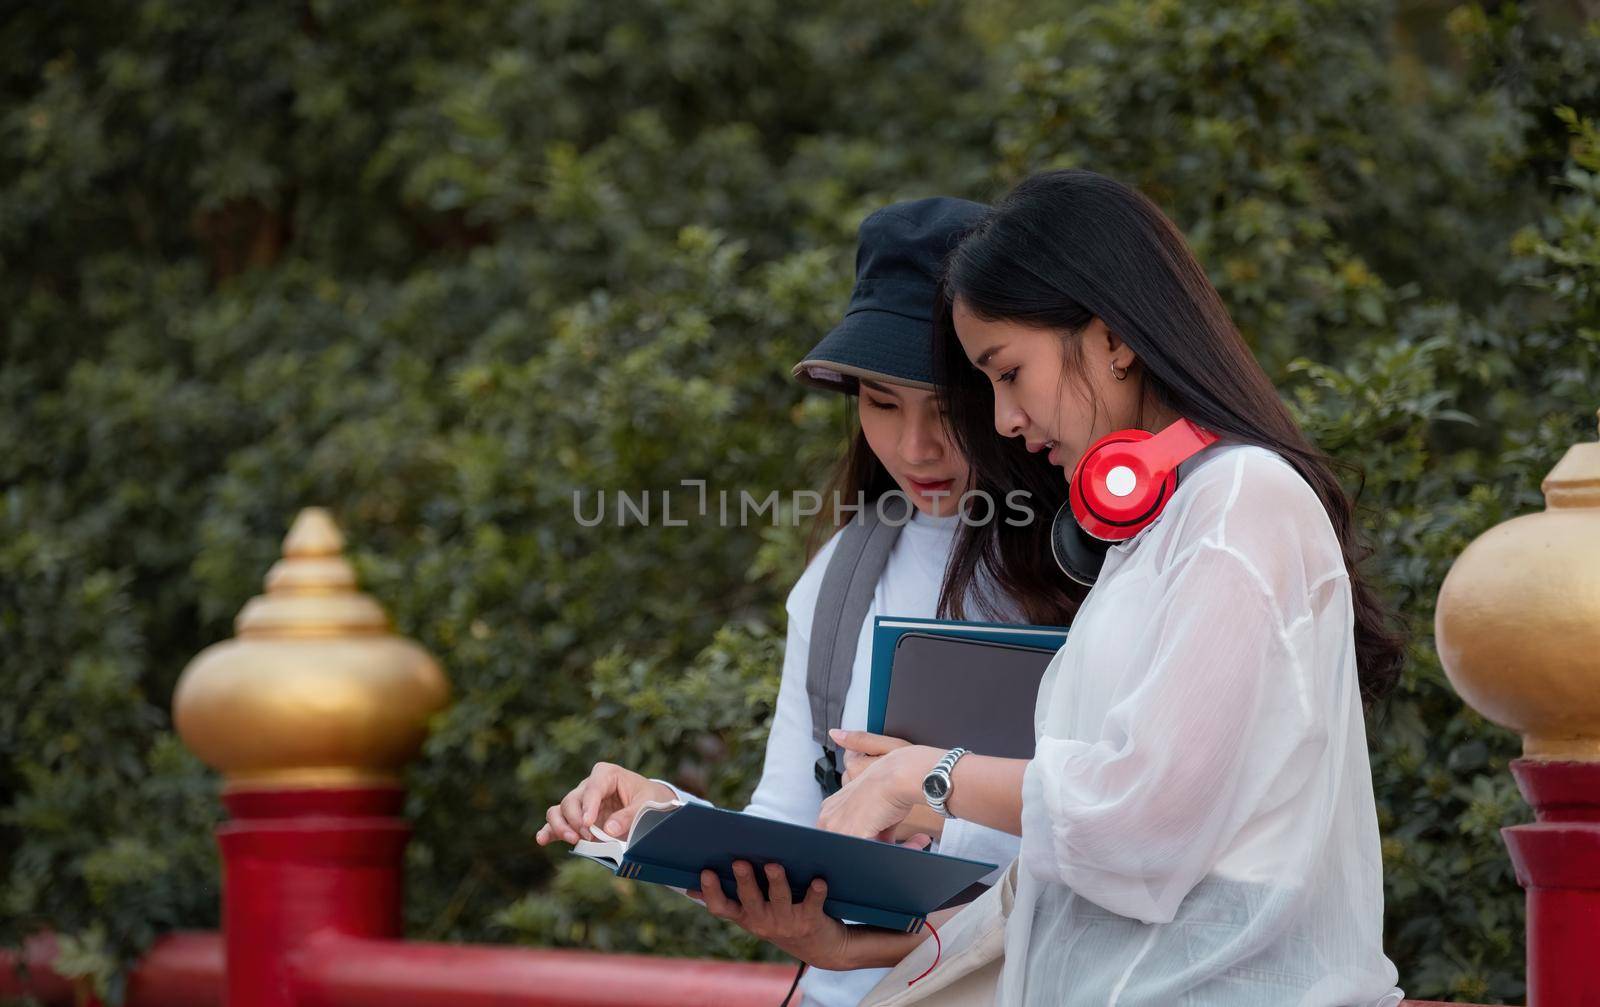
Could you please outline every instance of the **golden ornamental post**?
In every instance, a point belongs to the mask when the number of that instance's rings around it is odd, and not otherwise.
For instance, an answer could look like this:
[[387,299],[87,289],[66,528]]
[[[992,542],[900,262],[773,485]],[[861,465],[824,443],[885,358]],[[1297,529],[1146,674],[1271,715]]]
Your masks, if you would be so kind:
[[1527,969],[1529,1005],[1600,1003],[1600,972],[1592,962],[1600,927],[1600,442],[1574,444],[1541,484],[1547,509],[1502,523],[1474,540],[1454,563],[1441,588],[1436,611],[1436,643],[1444,670],[1461,698],[1487,718],[1522,734],[1524,755],[1510,766],[1524,797],[1535,810],[1536,823],[1502,829],[1520,883],[1527,891]]
[[449,686],[436,661],[420,645],[394,634],[382,606],[356,588],[355,571],[343,554],[344,538],[326,510],[310,507],[299,514],[284,542],[283,557],[265,577],[265,592],[245,605],[235,620],[236,637],[206,648],[184,670],[174,695],[174,723],[187,746],[226,778],[223,800],[232,818],[217,829],[224,862],[223,917],[229,1007],[291,1007],[295,1000],[291,971],[294,954],[315,932],[387,938],[400,937],[402,858],[410,827],[399,817],[404,798],[399,775],[424,742],[430,717],[448,702]]

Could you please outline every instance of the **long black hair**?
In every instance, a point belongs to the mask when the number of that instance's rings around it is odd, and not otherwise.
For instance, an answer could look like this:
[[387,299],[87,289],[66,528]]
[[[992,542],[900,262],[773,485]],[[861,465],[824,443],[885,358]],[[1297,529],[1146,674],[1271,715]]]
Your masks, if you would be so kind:
[[[854,513],[842,510],[843,505],[853,505],[859,500],[872,507],[882,496],[898,488],[894,478],[872,450],[854,414],[856,406],[853,400],[850,404],[850,415],[845,419],[847,445],[829,475],[822,493],[823,505],[813,521],[806,538],[805,554],[808,563],[842,524],[838,518]],[[841,509],[837,510],[832,504],[841,500]]]
[[[994,436],[992,387],[969,363],[955,333],[950,309],[957,300],[983,320],[1016,322],[1062,332],[1066,368],[1081,352],[1081,341],[1073,337],[1096,317],[1134,350],[1144,370],[1146,390],[1165,408],[1221,435],[1274,450],[1293,466],[1317,494],[1339,539],[1353,596],[1358,673],[1363,698],[1370,704],[1392,689],[1404,660],[1404,645],[1391,613],[1358,568],[1369,551],[1354,517],[1354,503],[1335,475],[1335,462],[1314,447],[1299,428],[1232,321],[1220,297],[1176,226],[1148,199],[1129,186],[1088,170],[1048,170],[1025,179],[970,232],[948,259],[935,318],[935,370],[955,437],[984,481],[1004,485],[1011,476],[1008,460],[982,449]],[[994,550],[978,536],[963,536],[957,553],[988,556]],[[1003,552],[997,555],[1003,580],[1007,560]]]

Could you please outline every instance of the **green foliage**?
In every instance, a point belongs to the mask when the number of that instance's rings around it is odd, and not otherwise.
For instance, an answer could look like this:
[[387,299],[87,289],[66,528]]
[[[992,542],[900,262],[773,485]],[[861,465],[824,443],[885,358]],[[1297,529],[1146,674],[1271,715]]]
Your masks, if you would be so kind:
[[998,132],[1008,178],[1052,165],[1092,167],[1136,183],[1179,222],[1237,320],[1270,367],[1296,355],[1333,356],[1370,333],[1390,329],[1398,299],[1418,291],[1462,296],[1493,277],[1502,258],[1506,214],[1483,214],[1490,202],[1513,198],[1488,158],[1509,128],[1495,112],[1466,102],[1445,80],[1425,89],[1421,100],[1403,101],[1401,79],[1391,71],[1390,6],[1378,0],[1206,4],[1127,1],[1084,5],[1071,16],[1023,33],[1018,42],[1020,57]]
[[[65,966],[116,997],[124,964],[163,930],[216,924],[215,779],[181,749],[166,714],[176,676],[255,592],[299,506],[333,506],[367,587],[446,667],[457,693],[411,773],[408,925],[413,936],[743,956],[765,953],[675,894],[621,883],[531,844],[544,808],[597,759],[622,762],[736,805],[755,782],[781,658],[784,595],[802,565],[802,534],[788,509],[743,528],[717,520],[718,498],[813,487],[841,442],[843,403],[795,387],[787,368],[836,317],[850,288],[853,225],[875,204],[938,191],[989,198],[1021,174],[1053,164],[1085,164],[1140,184],[1178,219],[1305,424],[1327,450],[1363,466],[1373,571],[1413,626],[1413,659],[1400,693],[1370,721],[1388,884],[1388,945],[1412,996],[1521,997],[1521,900],[1496,830],[1527,816],[1504,768],[1517,742],[1461,707],[1430,646],[1433,598],[1453,556],[1486,527],[1539,505],[1537,482],[1568,442],[1588,436],[1600,374],[1600,34],[1550,26],[1512,6],[1440,13],[1423,41],[1379,0],[982,5],[940,0],[895,4],[503,0],[464,7],[330,2],[204,8],[147,0],[83,15],[40,4],[19,12],[0,35],[0,346],[0,940],[52,926],[64,936]],[[652,526],[617,521],[616,494],[651,498]],[[661,526],[662,492],[688,527]],[[580,524],[605,491],[606,521]]]

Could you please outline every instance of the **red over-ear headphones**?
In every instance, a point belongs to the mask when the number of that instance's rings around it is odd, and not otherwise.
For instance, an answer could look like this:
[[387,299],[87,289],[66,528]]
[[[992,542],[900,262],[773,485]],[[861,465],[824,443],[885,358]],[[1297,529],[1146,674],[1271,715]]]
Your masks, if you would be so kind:
[[1087,586],[1094,584],[1110,544],[1131,538],[1158,518],[1176,488],[1178,465],[1219,439],[1217,435],[1182,418],[1157,434],[1140,429],[1117,431],[1099,439],[1081,457],[1070,476],[1068,501],[1054,518],[1051,545],[1058,565],[1072,579]]

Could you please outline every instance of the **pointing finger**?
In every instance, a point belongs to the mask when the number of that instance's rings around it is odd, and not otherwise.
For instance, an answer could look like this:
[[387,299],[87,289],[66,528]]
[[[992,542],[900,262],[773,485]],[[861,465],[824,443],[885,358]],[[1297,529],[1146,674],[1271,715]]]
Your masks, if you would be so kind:
[[862,731],[848,731],[834,728],[829,734],[833,741],[846,750],[875,756],[884,754],[897,748],[905,746],[907,743],[899,739]]

